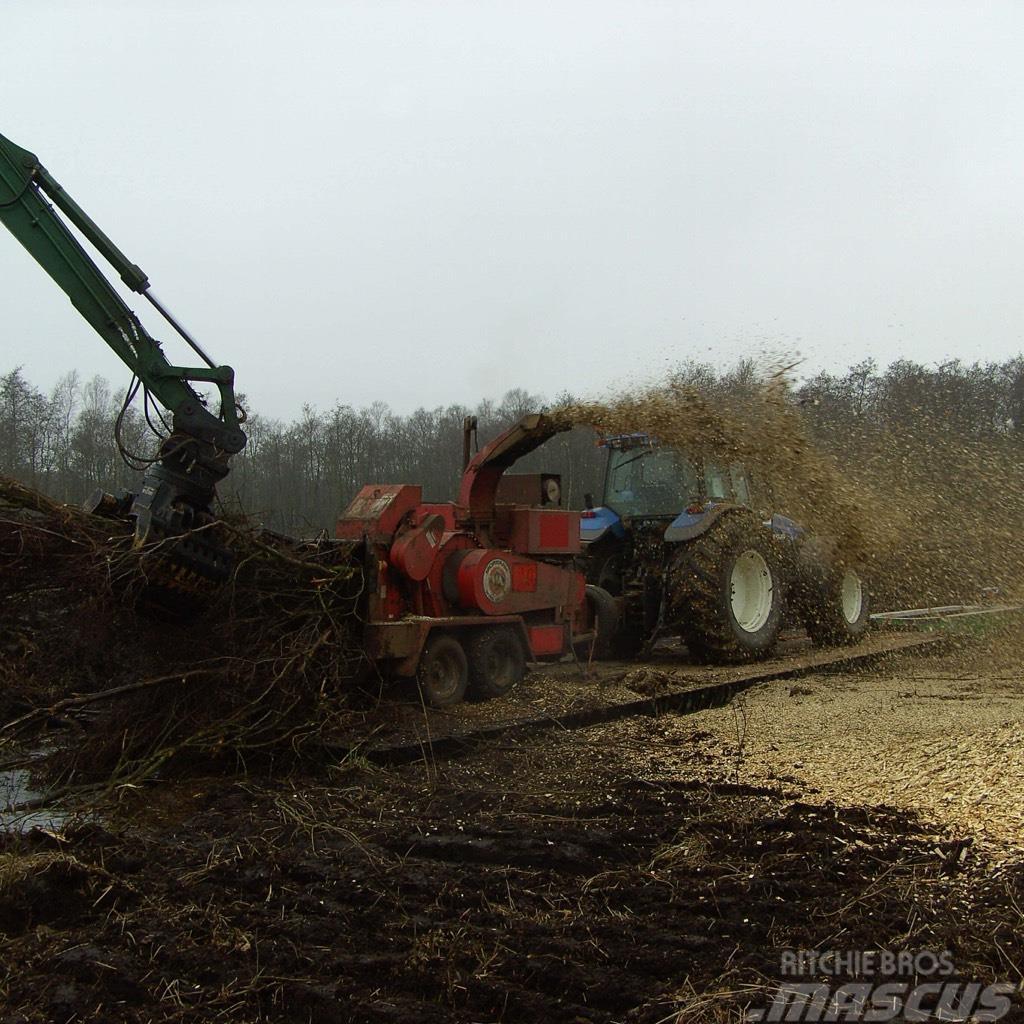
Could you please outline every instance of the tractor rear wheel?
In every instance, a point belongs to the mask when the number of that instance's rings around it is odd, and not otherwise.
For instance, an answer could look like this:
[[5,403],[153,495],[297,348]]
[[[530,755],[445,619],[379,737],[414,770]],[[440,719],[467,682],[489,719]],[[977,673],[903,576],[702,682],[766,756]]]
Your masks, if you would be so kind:
[[815,643],[823,646],[854,643],[864,636],[870,628],[870,593],[865,579],[856,566],[837,563],[821,565],[803,576],[799,603],[802,619],[809,635]]
[[440,634],[429,640],[421,657],[417,673],[417,682],[424,700],[430,705],[437,708],[452,706],[463,700],[468,686],[468,667],[467,656],[458,640],[451,636]]
[[767,657],[774,647],[780,630],[783,598],[780,570],[771,539],[759,524],[746,516],[726,515],[719,519],[702,535],[685,543],[670,565],[668,581],[671,621],[678,623],[682,637],[696,660],[713,663],[725,663]]
[[522,641],[513,628],[498,626],[475,629],[466,643],[466,652],[468,663],[470,692],[472,697],[482,700],[505,696],[525,675],[525,654]]

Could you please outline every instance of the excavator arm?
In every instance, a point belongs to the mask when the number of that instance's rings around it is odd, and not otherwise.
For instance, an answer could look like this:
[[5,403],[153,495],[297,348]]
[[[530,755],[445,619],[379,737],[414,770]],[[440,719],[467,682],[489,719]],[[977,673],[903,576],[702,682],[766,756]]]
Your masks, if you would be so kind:
[[[147,275],[115,246],[32,154],[0,135],[0,220],[67,295],[74,306],[133,373],[143,388],[171,413],[171,429],[145,473],[140,492],[124,503],[129,516],[135,520],[136,543],[158,542],[172,564],[171,584],[179,589],[193,589],[207,580],[222,581],[231,569],[230,553],[214,538],[212,505],[216,484],[228,473],[230,457],[246,446],[233,390],[234,374],[230,367],[216,365],[152,295]],[[54,209],[55,206],[117,272],[124,284],[146,297],[205,363],[200,367],[177,367],[168,361],[159,342],[151,337]],[[211,412],[192,384],[216,385],[221,403],[218,414]]]

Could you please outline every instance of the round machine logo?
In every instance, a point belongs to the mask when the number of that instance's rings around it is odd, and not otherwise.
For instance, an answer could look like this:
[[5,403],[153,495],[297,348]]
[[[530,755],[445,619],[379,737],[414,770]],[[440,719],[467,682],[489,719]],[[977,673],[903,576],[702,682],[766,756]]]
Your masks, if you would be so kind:
[[486,596],[492,602],[499,603],[509,595],[512,585],[511,571],[508,563],[502,559],[496,557],[488,563],[483,572],[482,581],[483,589]]

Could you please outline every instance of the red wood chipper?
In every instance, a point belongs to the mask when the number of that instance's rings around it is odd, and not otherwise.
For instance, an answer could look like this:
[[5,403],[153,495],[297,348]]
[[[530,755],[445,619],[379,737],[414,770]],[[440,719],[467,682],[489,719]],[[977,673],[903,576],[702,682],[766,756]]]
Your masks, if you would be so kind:
[[566,427],[538,414],[527,416],[484,448],[466,464],[456,503],[425,504],[418,485],[365,485],[338,520],[335,535],[341,540],[363,544],[366,594],[364,640],[368,658],[389,674],[417,679],[424,698],[435,707],[454,705],[467,694],[483,699],[506,694],[524,675],[527,661],[556,658],[595,640],[595,604],[574,561],[580,550],[579,513],[559,507],[558,477],[538,474],[502,479],[506,468]]

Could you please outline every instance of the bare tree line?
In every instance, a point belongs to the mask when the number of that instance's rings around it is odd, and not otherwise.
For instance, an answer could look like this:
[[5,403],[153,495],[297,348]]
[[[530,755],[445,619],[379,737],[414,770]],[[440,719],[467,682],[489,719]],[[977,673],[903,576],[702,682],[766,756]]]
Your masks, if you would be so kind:
[[955,359],[930,368],[908,360],[896,360],[882,373],[872,359],[855,365],[841,376],[822,373],[802,385],[797,393],[817,431],[823,436],[854,427],[854,434],[881,429],[921,436],[941,434],[967,441],[1024,436],[1024,357],[1018,356],[1002,363],[967,364]]
[[[300,535],[328,527],[364,483],[400,482],[422,484],[426,500],[452,499],[460,475],[462,423],[467,414],[478,416],[481,442],[545,403],[544,398],[516,388],[497,400],[483,400],[473,407],[456,404],[400,414],[381,401],[359,409],[341,403],[326,412],[307,406],[289,423],[251,412],[246,427],[250,440],[221,491],[224,504],[247,511],[271,528]],[[856,458],[888,439],[958,438],[965,443],[1015,444],[1024,437],[1024,357],[1003,362],[964,364],[958,360],[931,367],[901,359],[882,371],[872,361],[860,363],[842,374],[822,373],[794,388],[790,396],[800,405],[816,440],[842,459]],[[139,476],[123,464],[112,437],[123,398],[100,376],[84,382],[74,373],[63,376],[48,394],[33,386],[16,367],[0,378],[0,474],[11,476],[61,500],[78,503],[93,490],[137,487]],[[567,504],[581,508],[586,491],[599,491],[602,459],[592,433],[582,428],[555,439],[518,468],[561,471]],[[723,374],[701,364],[686,365],[682,376],[712,397],[757,386],[760,377],[755,363],[745,361]],[[134,407],[124,416],[121,434],[128,449],[152,453],[153,442],[141,412]]]
[[[250,443],[232,462],[232,472],[219,490],[225,506],[244,511],[272,529],[303,535],[329,527],[362,485],[369,483],[412,483],[422,485],[425,500],[443,501],[453,499],[461,473],[463,421],[470,414],[478,418],[480,444],[544,404],[543,398],[515,388],[496,401],[486,399],[473,406],[452,405],[400,415],[382,401],[359,409],[342,403],[325,412],[307,406],[289,423],[250,411],[245,426]],[[11,476],[62,501],[78,503],[96,489],[134,489],[141,477],[123,463],[113,437],[123,400],[101,376],[83,383],[74,372],[63,377],[47,395],[36,387],[16,368],[0,378],[0,475]],[[582,504],[584,488],[597,477],[600,458],[589,431],[575,431],[557,438],[533,457],[534,469],[558,464],[569,502]],[[151,455],[156,446],[142,413],[134,406],[125,413],[120,430],[126,449]]]

